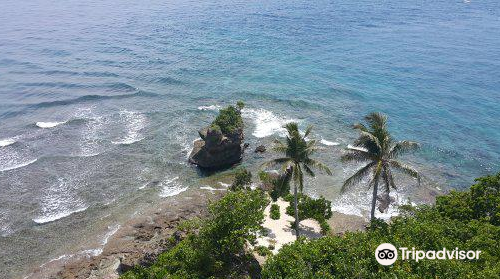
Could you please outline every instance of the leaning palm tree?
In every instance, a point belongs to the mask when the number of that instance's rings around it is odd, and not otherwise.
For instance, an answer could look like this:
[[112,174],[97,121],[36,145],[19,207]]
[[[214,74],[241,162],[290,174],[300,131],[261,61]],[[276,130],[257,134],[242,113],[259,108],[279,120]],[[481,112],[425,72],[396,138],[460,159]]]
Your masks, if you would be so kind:
[[375,209],[380,178],[383,182],[385,191],[388,196],[391,189],[396,189],[396,185],[393,178],[392,170],[401,172],[417,179],[420,186],[420,176],[418,172],[412,168],[396,160],[399,155],[409,151],[415,150],[419,147],[418,143],[409,141],[401,141],[395,142],[387,129],[387,117],[380,113],[374,112],[365,117],[368,127],[362,124],[355,124],[354,128],[360,131],[360,137],[354,142],[354,147],[350,148],[349,152],[342,156],[342,161],[361,162],[368,162],[368,164],[361,168],[353,175],[345,181],[341,191],[344,192],[351,186],[358,183],[366,177],[372,177],[369,186],[373,188],[373,192],[371,208],[371,220],[375,219]]
[[264,166],[277,165],[281,165],[283,172],[289,174],[294,183],[294,200],[295,222],[295,228],[297,239],[299,236],[299,228],[298,205],[298,190],[302,194],[304,183],[304,172],[314,178],[315,174],[312,169],[317,169],[331,175],[330,169],[322,163],[311,158],[310,158],[318,149],[315,140],[306,140],[310,133],[313,127],[309,126],[303,135],[300,134],[297,123],[292,122],[285,125],[284,128],[287,130],[286,143],[276,139],[274,142],[273,150],[283,154],[284,156],[263,164]]

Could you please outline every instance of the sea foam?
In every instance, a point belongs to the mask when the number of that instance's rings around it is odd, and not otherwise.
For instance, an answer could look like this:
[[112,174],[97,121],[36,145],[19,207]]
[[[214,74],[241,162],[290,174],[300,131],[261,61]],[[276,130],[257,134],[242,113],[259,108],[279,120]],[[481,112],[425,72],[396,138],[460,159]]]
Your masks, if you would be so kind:
[[335,142],[330,141],[323,139],[322,139],[321,138],[320,143],[327,146],[337,146],[341,144],[337,142]]
[[0,147],[5,147],[13,144],[17,141],[16,140],[12,138],[8,138],[6,139],[1,139],[0,142]]
[[147,122],[147,118],[142,114],[137,112],[127,111],[120,111],[120,117],[125,123],[126,134],[123,138],[116,140],[112,141],[113,144],[117,144],[128,145],[140,141],[144,139],[144,136],[140,133],[145,127]]
[[52,128],[60,125],[66,123],[66,121],[62,121],[64,122],[38,122],[34,123],[37,124],[35,125],[41,128]]
[[174,177],[161,182],[162,190],[159,195],[161,197],[170,197],[175,196],[187,190],[189,188],[187,187],[183,187],[183,185],[178,182],[179,177]]
[[42,224],[52,222],[69,216],[75,213],[85,211],[88,207],[78,196],[73,186],[69,180],[60,177],[57,182],[53,184],[50,188],[46,190],[40,202],[41,206],[41,215],[33,219],[34,223]]
[[242,111],[242,115],[243,117],[252,119],[255,125],[255,129],[252,135],[258,138],[262,138],[277,134],[280,136],[286,136],[286,131],[284,125],[291,122],[298,122],[296,120],[289,118],[279,116],[270,111],[263,109],[258,109],[244,108]]

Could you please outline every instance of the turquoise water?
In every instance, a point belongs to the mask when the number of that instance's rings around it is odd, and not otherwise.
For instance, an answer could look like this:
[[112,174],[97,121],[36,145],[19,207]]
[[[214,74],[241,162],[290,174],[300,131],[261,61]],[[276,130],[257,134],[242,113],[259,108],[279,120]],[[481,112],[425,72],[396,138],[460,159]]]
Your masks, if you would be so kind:
[[[3,276],[14,277],[50,259],[81,249],[78,240],[87,234],[104,236],[126,218],[119,213],[161,200],[177,198],[199,190],[200,173],[185,162],[197,129],[210,122],[219,107],[242,100],[248,105],[244,112],[247,140],[252,148],[261,143],[267,143],[282,133],[280,126],[295,119],[303,126],[315,125],[315,137],[323,140],[324,152],[318,156],[334,169],[334,177],[321,176],[308,181],[308,191],[336,200],[341,182],[358,167],[339,164],[338,157],[356,135],[349,126],[374,109],[390,116],[390,127],[396,138],[422,142],[422,151],[405,158],[424,174],[426,186],[463,189],[470,185],[475,177],[499,171],[500,161],[500,2],[493,1],[313,1],[73,1],[36,0],[27,2],[2,1],[0,17],[0,220],[0,270],[8,270]],[[356,213],[365,204],[343,197],[335,206]],[[248,151],[243,164],[251,167],[273,155],[257,156]],[[63,236],[56,232],[68,227],[76,228]],[[403,185],[412,186],[412,181],[401,180]],[[101,243],[98,239],[89,249]]]

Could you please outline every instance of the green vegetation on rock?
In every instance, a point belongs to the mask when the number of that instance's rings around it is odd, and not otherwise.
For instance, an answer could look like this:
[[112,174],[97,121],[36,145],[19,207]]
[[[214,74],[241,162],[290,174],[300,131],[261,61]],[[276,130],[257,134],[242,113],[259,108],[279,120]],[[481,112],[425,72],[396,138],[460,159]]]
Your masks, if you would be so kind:
[[[220,110],[218,115],[212,123],[210,127],[213,129],[220,130],[224,135],[232,134],[243,128],[243,121],[241,115],[241,109],[237,108],[233,106],[229,106]],[[240,105],[244,106],[243,102],[242,104],[238,103],[238,108]]]

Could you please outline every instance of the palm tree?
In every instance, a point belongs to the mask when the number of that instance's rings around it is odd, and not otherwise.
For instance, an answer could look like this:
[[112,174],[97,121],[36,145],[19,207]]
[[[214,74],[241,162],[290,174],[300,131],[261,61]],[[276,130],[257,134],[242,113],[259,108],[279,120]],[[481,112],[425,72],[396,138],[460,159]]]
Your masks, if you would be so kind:
[[396,160],[399,155],[409,151],[415,150],[419,147],[419,143],[408,141],[402,141],[394,142],[387,128],[387,116],[377,112],[368,114],[365,118],[368,127],[362,124],[355,124],[354,128],[360,131],[360,136],[355,142],[353,148],[350,148],[349,152],[342,156],[342,161],[347,162],[369,162],[344,182],[341,192],[344,192],[351,186],[359,183],[364,178],[371,176],[370,187],[373,187],[373,192],[371,208],[371,220],[375,219],[375,210],[379,181],[382,178],[384,185],[384,189],[387,195],[391,189],[397,189],[393,178],[392,169],[408,175],[417,179],[420,186],[420,174],[412,168]]
[[283,142],[277,139],[274,142],[273,150],[284,155],[283,157],[275,159],[264,164],[265,166],[274,165],[281,165],[284,172],[290,174],[294,184],[294,199],[295,221],[295,228],[297,239],[299,235],[298,200],[298,189],[302,194],[304,181],[303,182],[304,172],[314,178],[315,174],[312,169],[317,169],[331,175],[330,169],[322,163],[311,158],[310,158],[318,148],[315,140],[306,140],[312,130],[312,126],[309,126],[303,135],[300,134],[297,123],[292,122],[285,125],[284,127],[287,131],[286,142]]

